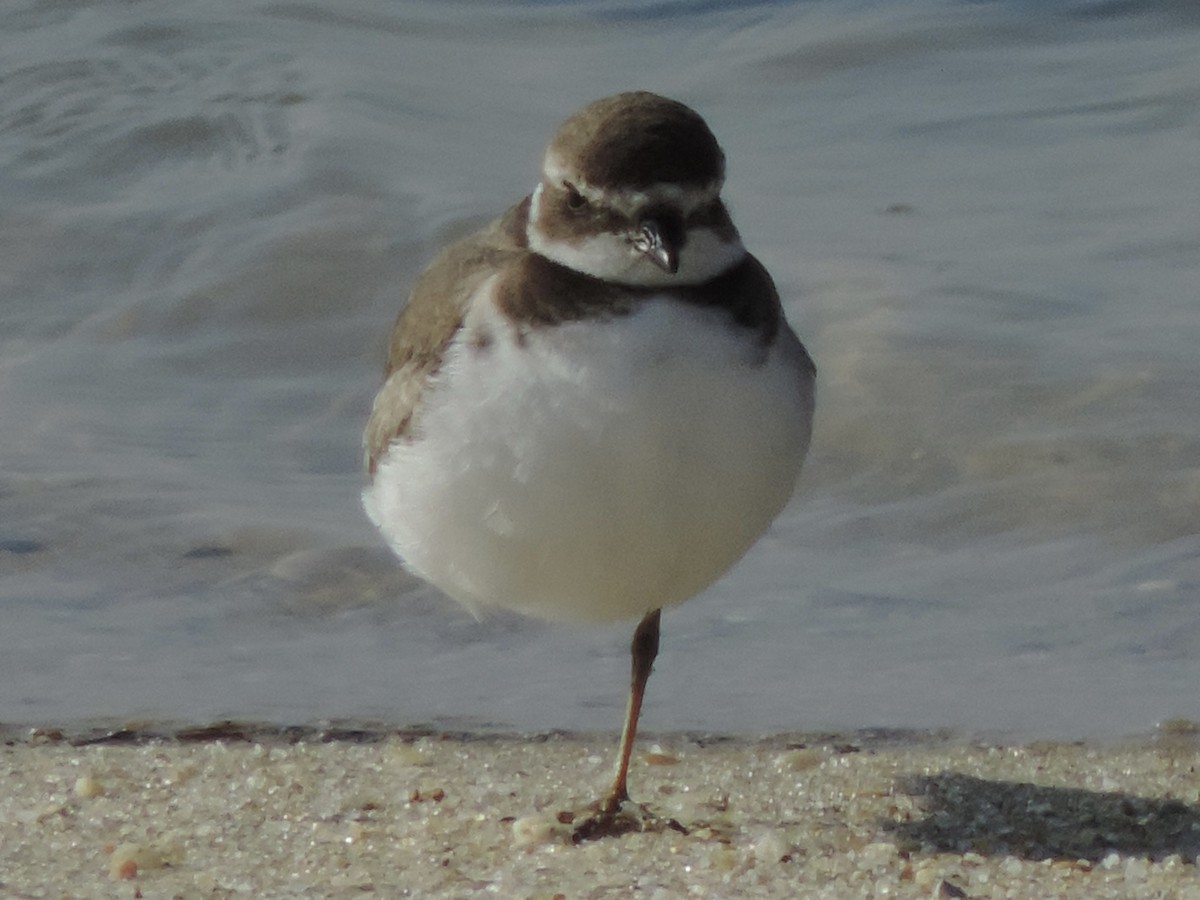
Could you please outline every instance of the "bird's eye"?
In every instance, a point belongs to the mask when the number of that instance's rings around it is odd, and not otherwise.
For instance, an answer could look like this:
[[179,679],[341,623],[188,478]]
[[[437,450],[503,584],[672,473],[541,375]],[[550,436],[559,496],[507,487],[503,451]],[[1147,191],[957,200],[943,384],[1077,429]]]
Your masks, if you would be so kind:
[[563,187],[566,193],[566,203],[568,207],[573,210],[580,210],[587,206],[587,199],[580,193],[576,187],[568,182],[564,182]]

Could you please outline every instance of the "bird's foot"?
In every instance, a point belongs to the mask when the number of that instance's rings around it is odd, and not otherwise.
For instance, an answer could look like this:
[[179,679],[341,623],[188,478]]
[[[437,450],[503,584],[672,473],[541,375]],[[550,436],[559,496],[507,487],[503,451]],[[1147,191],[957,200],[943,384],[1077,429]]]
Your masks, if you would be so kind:
[[607,837],[618,837],[625,834],[639,832],[661,833],[670,830],[686,834],[689,830],[674,818],[657,816],[644,805],[625,800],[617,803],[606,802],[599,807],[596,812],[576,824],[571,835],[572,842],[576,844]]

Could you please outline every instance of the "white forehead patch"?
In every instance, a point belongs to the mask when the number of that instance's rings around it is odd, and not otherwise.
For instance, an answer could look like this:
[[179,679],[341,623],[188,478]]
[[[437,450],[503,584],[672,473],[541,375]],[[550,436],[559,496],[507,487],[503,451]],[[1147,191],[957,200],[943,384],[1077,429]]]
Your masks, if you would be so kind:
[[679,210],[685,216],[717,200],[723,183],[719,178],[705,186],[687,186],[665,183],[642,190],[601,188],[586,182],[577,171],[567,165],[555,154],[547,153],[543,165],[543,183],[558,186],[568,183],[590,203],[612,209],[631,218],[644,209],[654,206],[669,206]]

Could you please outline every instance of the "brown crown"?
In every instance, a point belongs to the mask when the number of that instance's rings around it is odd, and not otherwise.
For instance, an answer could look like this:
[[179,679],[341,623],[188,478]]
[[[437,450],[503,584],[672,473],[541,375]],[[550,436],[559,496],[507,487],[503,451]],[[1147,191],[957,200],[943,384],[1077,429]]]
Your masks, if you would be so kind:
[[721,182],[724,174],[724,154],[705,122],[697,113],[682,103],[644,91],[618,94],[592,102],[565,121],[553,138],[547,152],[549,156],[573,163],[583,181],[592,187],[643,189],[659,183],[701,187]]

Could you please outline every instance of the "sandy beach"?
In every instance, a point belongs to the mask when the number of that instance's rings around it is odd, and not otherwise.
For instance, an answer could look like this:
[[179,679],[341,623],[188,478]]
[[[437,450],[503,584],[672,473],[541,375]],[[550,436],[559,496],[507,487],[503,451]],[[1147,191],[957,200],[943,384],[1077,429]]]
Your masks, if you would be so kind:
[[221,723],[202,727],[6,728],[0,755],[0,893],[5,897],[136,898],[492,896],[540,898],[655,897],[1200,897],[1200,790],[1196,728],[1189,723],[1169,725],[1153,736],[1117,744],[1057,743],[1002,744],[929,733],[789,734],[755,739],[652,734],[638,744],[630,790],[660,819],[649,831],[574,844],[571,833],[609,776],[615,736],[470,734],[364,725],[287,728]]

